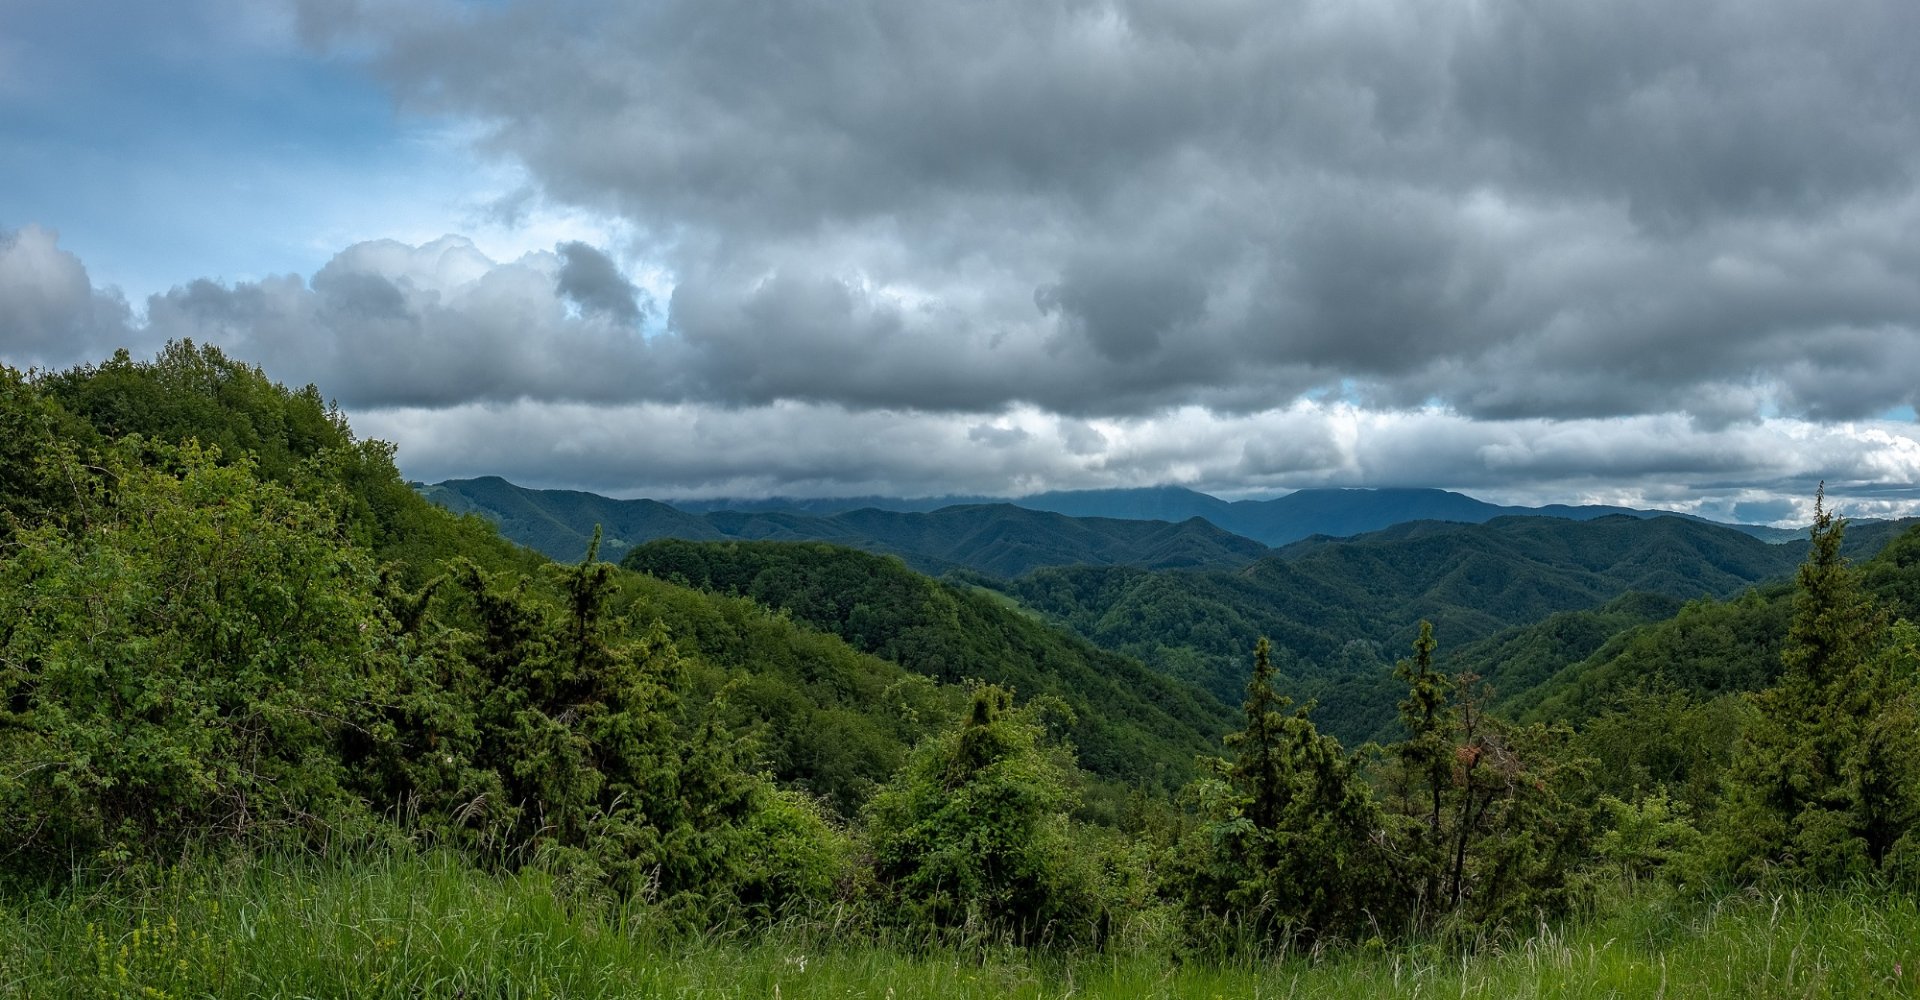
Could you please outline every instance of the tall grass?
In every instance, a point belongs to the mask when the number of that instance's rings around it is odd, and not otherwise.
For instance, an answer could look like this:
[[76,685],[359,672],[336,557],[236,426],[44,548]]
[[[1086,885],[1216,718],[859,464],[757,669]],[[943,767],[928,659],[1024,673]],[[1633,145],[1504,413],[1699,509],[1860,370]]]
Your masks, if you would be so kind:
[[646,907],[584,897],[537,870],[501,876],[477,871],[446,854],[191,864],[156,876],[95,881],[51,894],[9,896],[0,907],[0,997],[588,997],[973,998],[1003,1000],[1079,997],[1852,997],[1920,995],[1920,912],[1912,898],[1867,890],[1751,892],[1691,903],[1647,892],[1588,920],[1461,956],[1427,945],[1220,962],[1175,959],[1164,949],[1140,943],[1099,953],[1038,953],[990,943],[964,949],[893,940],[854,940],[821,920],[792,921],[761,932],[687,935]]

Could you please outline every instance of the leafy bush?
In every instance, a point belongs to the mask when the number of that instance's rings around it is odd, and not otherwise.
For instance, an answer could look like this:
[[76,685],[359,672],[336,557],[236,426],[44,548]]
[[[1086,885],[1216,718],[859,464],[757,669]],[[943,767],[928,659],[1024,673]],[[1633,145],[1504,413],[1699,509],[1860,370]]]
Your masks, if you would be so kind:
[[1016,712],[1007,690],[986,684],[975,689],[971,709],[957,727],[929,738],[915,749],[898,775],[872,798],[865,812],[867,840],[884,907],[909,927],[1011,935],[1021,941],[1097,939],[1107,920],[1089,859],[1078,855],[1066,813],[1073,801],[1071,762],[1050,748],[1035,705]]
[[[246,456],[219,465],[214,452],[148,443],[134,438],[107,455],[102,490],[68,514],[77,531],[48,522],[21,529],[0,569],[0,731],[0,829],[18,852],[44,865],[110,848],[166,853],[200,837],[350,831],[365,822],[340,761],[330,753],[390,635],[390,620],[375,593],[376,573],[366,557],[343,543],[344,526],[329,507],[255,478]],[[71,462],[64,470],[78,481],[92,474]]]

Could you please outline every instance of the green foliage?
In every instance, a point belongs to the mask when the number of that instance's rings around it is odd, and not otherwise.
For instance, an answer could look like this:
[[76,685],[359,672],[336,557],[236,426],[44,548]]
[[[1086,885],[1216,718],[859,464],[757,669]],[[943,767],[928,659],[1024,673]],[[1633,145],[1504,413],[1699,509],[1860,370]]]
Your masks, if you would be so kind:
[[[131,440],[107,453],[102,488],[67,515],[77,531],[51,521],[20,530],[0,567],[0,829],[19,863],[41,868],[102,851],[167,853],[201,837],[353,832],[363,820],[340,761],[328,751],[354,714],[369,671],[378,669],[391,630],[368,558],[344,544],[345,527],[326,505],[301,500],[285,487],[255,479],[246,456],[219,466],[210,452]],[[69,460],[63,472],[77,481],[90,475]]]
[[[1399,692],[1385,679],[1390,650],[1415,638],[1409,622],[1428,619],[1449,635],[1471,643],[1560,612],[1591,609],[1635,592],[1658,601],[1730,594],[1788,571],[1798,557],[1796,547],[1770,545],[1726,527],[1672,518],[1609,517],[1585,522],[1514,516],[1479,525],[1414,523],[1351,539],[1310,539],[1289,546],[1239,572],[1148,571],[1114,566],[1043,569],[1006,585],[1010,594],[1106,648],[1124,653],[1227,699],[1238,696],[1244,650],[1265,635],[1292,663],[1288,693],[1321,701],[1320,725],[1348,743],[1391,736]],[[1482,649],[1460,664],[1516,693],[1567,663],[1559,658],[1516,662],[1534,640],[1569,651],[1604,637],[1587,628],[1585,635],[1549,636]],[[1626,603],[1609,617],[1646,620],[1659,612]]]
[[584,898],[538,867],[506,873],[478,870],[456,855],[270,856],[239,865],[198,858],[155,884],[88,883],[58,894],[0,897],[0,994],[28,997],[332,997],[401,1000],[461,997],[523,997],[835,1000],[887,997],[968,1000],[1176,1000],[1291,996],[1359,1000],[1387,997],[1535,998],[1722,997],[1786,1000],[1920,996],[1920,906],[1912,895],[1860,887],[1822,891],[1747,892],[1689,900],[1654,892],[1624,895],[1590,919],[1534,924],[1471,952],[1418,941],[1407,946],[1172,961],[1158,939],[1083,951],[933,947],[895,933],[837,937],[829,924],[789,922],[755,935],[673,933],[643,901]]
[[897,557],[925,573],[973,572],[993,578],[1013,577],[1041,566],[1085,564],[1161,567],[1239,567],[1267,553],[1267,547],[1194,518],[1175,524],[1140,520],[1068,517],[1006,504],[957,504],[920,512],[855,508],[818,517],[792,510],[717,510],[698,515],[652,500],[617,500],[574,491],[525,489],[495,477],[451,481],[421,488],[424,495],[453,511],[478,513],[497,523],[506,536],[559,559],[579,552],[596,525],[606,526],[613,554],[658,539],[822,542]]
[[41,404],[57,415],[58,432],[81,455],[105,442],[133,434],[170,444],[196,443],[221,462],[245,459],[260,478],[291,486],[301,481],[325,481],[340,490],[327,501],[349,522],[355,542],[371,549],[406,585],[418,587],[437,573],[437,564],[461,555],[494,570],[508,568],[531,573],[542,560],[513,546],[478,517],[458,518],[420,498],[401,480],[393,463],[394,447],[386,442],[356,440],[340,411],[323,400],[315,386],[291,389],[271,381],[256,367],[230,359],[216,347],[177,341],[168,343],[153,361],[136,361],[123,349],[106,362],[39,376],[32,384]]
[[1392,747],[1379,779],[1392,818],[1390,869],[1407,896],[1402,905],[1416,925],[1434,925],[1451,934],[1474,935],[1533,911],[1562,911],[1574,901],[1572,889],[1592,832],[1586,762],[1570,752],[1571,730],[1512,726],[1487,711],[1487,695],[1470,672],[1447,680],[1436,675],[1431,664],[1436,647],[1430,624],[1422,621],[1412,660],[1403,662],[1396,673],[1409,685],[1401,712],[1408,739]]
[[1777,866],[1825,881],[1906,866],[1912,856],[1920,813],[1920,727],[1915,724],[1916,675],[1920,675],[1915,629],[1903,622],[1892,628],[1840,551],[1844,525],[1824,508],[1823,496],[1817,500],[1810,553],[1799,573],[1779,684],[1755,696],[1756,716],[1736,752],[1716,842],[1724,863],[1740,874],[1757,875]]
[[[1535,688],[1511,687],[1504,709],[1523,718],[1576,722],[1596,716],[1634,689],[1681,691],[1704,703],[1721,694],[1757,692],[1783,677],[1783,655],[1795,617],[1796,583],[1785,581],[1756,587],[1731,600],[1700,599],[1689,603],[1676,616],[1618,633],[1584,658],[1568,657],[1559,673]],[[1874,552],[1855,572],[1859,584],[1888,617],[1920,618],[1920,527],[1880,523],[1859,534],[1880,536],[1884,543],[1854,541],[1854,525],[1838,541],[1838,554]],[[1885,533],[1894,529],[1901,532],[1886,541]]]
[[9,539],[22,522],[36,523],[61,516],[65,512],[85,502],[94,486],[91,476],[78,465],[78,451],[95,440],[90,427],[67,413],[14,369],[0,366],[0,513],[0,543]]
[[1255,661],[1244,704],[1245,729],[1226,738],[1235,759],[1214,761],[1215,777],[1200,780],[1187,795],[1199,812],[1195,826],[1179,844],[1172,878],[1185,910],[1189,933],[1200,943],[1221,946],[1283,947],[1295,941],[1351,937],[1364,933],[1393,906],[1374,832],[1382,825],[1378,809],[1337,741],[1318,732],[1308,716],[1312,705],[1290,712],[1291,702],[1275,692],[1269,644],[1263,639],[1255,646]]
[[1677,807],[1696,817],[1716,808],[1721,792],[1721,779],[1750,716],[1750,706],[1738,695],[1724,694],[1704,700],[1670,687],[1641,687],[1622,693],[1608,709],[1582,724],[1574,741],[1575,755],[1593,760],[1593,790],[1634,804],[1649,796],[1671,797]]
[[313,385],[291,392],[269,381],[258,368],[229,359],[216,347],[177,341],[168,343],[153,362],[136,361],[123,349],[106,362],[46,375],[37,383],[45,394],[110,440],[134,434],[169,442],[194,440],[233,461],[246,457],[264,478],[288,483],[300,463],[327,450],[347,447],[352,440],[343,416],[322,399]]
[[1684,803],[1673,801],[1660,791],[1630,802],[1606,795],[1599,800],[1604,830],[1594,844],[1601,873],[1633,883],[1660,879],[1679,880],[1700,875],[1695,870],[1701,836]]
[[1175,788],[1192,773],[1191,760],[1227,728],[1227,711],[1210,698],[1156,675],[1138,663],[1104,651],[1022,614],[994,593],[940,583],[912,571],[896,560],[819,543],[657,541],[632,550],[622,563],[629,568],[725,594],[749,598],[915,672],[949,684],[973,678],[1015,689],[1030,697],[1050,694],[1071,706],[1075,720],[1069,731],[1084,766],[1096,775],[1133,784]]
[[956,687],[940,685],[884,660],[858,652],[834,636],[817,632],[753,601],[703,593],[640,574],[622,573],[619,578],[621,614],[633,621],[658,621],[665,626],[688,670],[688,700],[721,701],[716,707],[732,729],[751,732],[754,766],[767,770],[784,786],[806,791],[843,817],[853,816],[875,788],[886,781],[904,760],[909,747],[959,714],[966,694]]
[[[1434,669],[1432,658],[1437,646],[1431,623],[1423,620],[1413,647],[1415,656],[1397,664],[1393,675],[1407,685],[1408,697],[1400,703],[1400,718],[1407,737],[1392,748],[1405,776],[1427,787],[1429,803],[1424,830],[1414,828],[1415,839],[1437,841],[1442,831],[1442,796],[1450,782],[1454,763],[1452,731],[1458,720],[1450,700],[1453,688],[1450,678]],[[1437,872],[1430,874],[1427,892],[1432,895]]]
[[1108,918],[1086,858],[1078,854],[1067,816],[1074,796],[1071,755],[1053,752],[1033,708],[1015,712],[1010,691],[984,684],[974,689],[971,708],[955,728],[929,738],[913,751],[898,776],[871,799],[865,811],[867,840],[884,907],[907,925],[1010,935],[1022,941],[1097,939]]
[[[628,620],[624,573],[593,558],[531,578],[513,570],[527,564],[478,520],[458,521],[428,506],[397,480],[389,445],[357,442],[313,392],[288,393],[252,369],[182,343],[148,366],[126,359],[28,382],[7,370],[0,406],[24,467],[6,482],[0,592],[0,833],[11,845],[5,873],[57,878],[71,864],[121,864],[179,855],[193,843],[338,842],[428,836],[488,863],[539,863],[583,885],[659,900],[688,915],[719,904],[766,916],[841,892],[851,857],[849,841],[804,794],[774,791],[735,730],[715,667],[684,655],[658,619]],[[901,702],[883,695],[905,675],[876,663],[846,701],[850,716],[892,715]],[[109,445],[53,400],[57,392],[115,431],[139,425],[185,441],[177,445],[133,434]],[[831,670],[859,658],[840,645],[819,667]],[[379,552],[417,552],[420,562],[373,562]],[[904,737],[874,747],[883,767]],[[255,465],[252,447],[277,457],[272,471]],[[236,455],[199,445],[200,439],[229,441]],[[770,642],[798,634],[783,623]],[[683,602],[713,602],[683,590]]]
[[1597,715],[1634,690],[1668,688],[1705,700],[1720,694],[1758,691],[1779,676],[1781,651],[1792,613],[1789,586],[1782,584],[1752,589],[1733,600],[1700,599],[1686,603],[1673,618],[1620,632],[1585,659],[1573,662],[1537,688],[1516,692],[1506,706],[1524,718],[1576,722]]

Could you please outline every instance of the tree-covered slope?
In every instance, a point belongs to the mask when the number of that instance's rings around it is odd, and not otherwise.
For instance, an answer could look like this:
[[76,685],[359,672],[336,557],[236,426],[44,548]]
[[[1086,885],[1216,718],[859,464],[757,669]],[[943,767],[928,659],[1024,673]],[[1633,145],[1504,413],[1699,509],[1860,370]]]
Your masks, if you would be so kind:
[[[0,495],[7,517],[0,522],[38,528],[52,545],[69,510],[91,510],[112,488],[97,472],[114,461],[147,475],[145,462],[174,462],[161,447],[194,447],[212,470],[192,473],[214,483],[213,469],[236,468],[217,489],[241,498],[271,487],[294,494],[276,504],[315,503],[320,509],[293,508],[320,524],[330,510],[341,519],[340,535],[315,540],[336,559],[378,567],[378,577],[343,581],[357,597],[464,634],[478,629],[469,601],[446,579],[463,561],[514,585],[536,606],[559,599],[540,555],[504,540],[487,520],[452,513],[421,498],[396,472],[390,444],[356,439],[344,419],[311,387],[293,391],[215,350],[178,342],[150,362],[125,355],[27,381],[11,374],[0,416],[7,433]],[[897,665],[853,649],[837,638],[765,612],[761,606],[623,573],[616,576],[612,610],[636,636],[659,622],[680,660],[686,699],[717,704],[727,726],[751,737],[746,765],[766,769],[783,785],[812,792],[849,814],[904,757],[907,747],[956,708],[963,692],[931,686]],[[95,470],[86,480],[47,479],[33,471],[57,459]],[[415,605],[405,596],[438,578],[443,581]],[[132,449],[114,443],[131,434],[149,443]],[[114,537],[96,530],[102,545]],[[252,522],[235,518],[234,531]]]
[[[637,633],[659,623],[681,660],[688,699],[717,704],[726,726],[748,737],[749,764],[766,769],[785,787],[813,792],[849,816],[900,762],[918,736],[945,723],[965,695],[951,681],[1004,677],[1019,686],[1021,699],[1047,692],[1114,688],[1110,674],[1139,667],[1024,619],[1008,623],[976,610],[936,638],[949,648],[917,659],[913,669],[852,647],[832,630],[767,612],[763,603],[691,589],[640,574],[616,574],[612,611]],[[506,541],[486,518],[456,514],[419,496],[395,471],[392,445],[359,439],[314,388],[288,389],[216,350],[180,342],[149,362],[122,354],[104,363],[13,382],[7,477],[0,480],[0,499],[14,515],[33,521],[40,509],[74,503],[70,487],[21,478],[40,458],[30,447],[49,432],[77,451],[97,450],[128,434],[168,443],[216,442],[208,461],[246,464],[247,475],[305,492],[324,490],[345,521],[344,543],[379,563],[394,595],[417,590],[466,560],[504,582],[515,579],[535,603],[558,599],[536,553]],[[1142,689],[1172,706],[1162,714],[1110,720],[1083,698],[1076,703],[1098,775],[1181,774],[1221,729],[1220,708],[1141,673]],[[1041,539],[1057,517],[1016,510],[1011,517],[975,524],[963,515],[918,526],[915,544],[1012,553],[1028,538]],[[648,516],[687,527],[702,522],[665,506],[575,494],[544,494],[551,507],[520,507],[526,523],[551,523],[550,511],[608,525],[608,533],[653,531]],[[466,601],[443,582],[419,612],[463,631],[478,629]],[[1141,552],[1183,545],[1183,526],[1125,524]],[[466,484],[498,510],[526,493],[495,478]],[[1071,523],[1053,533],[1059,545],[1119,545],[1098,531],[1075,532]],[[559,532],[565,562],[580,559],[592,539]],[[777,531],[777,517],[756,530]]]
[[1297,542],[1238,572],[1165,572],[1096,567],[1046,568],[1011,582],[1007,593],[1097,642],[1230,699],[1240,679],[1241,650],[1260,635],[1271,637],[1294,692],[1321,697],[1321,719],[1345,741],[1371,736],[1393,718],[1393,694],[1382,673],[1412,639],[1416,622],[1427,618],[1452,649],[1560,612],[1594,608],[1631,591],[1675,599],[1732,594],[1756,582],[1790,573],[1805,547],[1769,545],[1734,529],[1681,518],[1640,519],[1621,516],[1582,521],[1508,516],[1479,525],[1420,521],[1352,539],[1315,538]]
[[1044,566],[1083,564],[1157,567],[1230,567],[1244,565],[1268,552],[1265,546],[1193,518],[1176,523],[1099,518],[1075,518],[1003,504],[958,505],[928,512],[861,509],[819,516],[789,511],[715,511],[695,516],[650,500],[612,500],[586,493],[525,489],[495,478],[449,481],[421,489],[428,498],[454,511],[479,513],[496,522],[506,536],[560,559],[579,553],[598,524],[606,534],[609,555],[616,557],[628,547],[658,538],[820,541],[901,557],[917,569],[936,574],[959,568],[1006,578]]
[[[1794,587],[1783,577],[1726,600],[1703,598],[1689,602],[1671,617],[1619,631],[1586,655],[1563,660],[1559,670],[1531,685],[1514,685],[1506,704],[1511,712],[1535,718],[1578,721],[1600,713],[1625,694],[1648,687],[1678,690],[1697,697],[1762,689],[1779,677],[1782,650],[1793,615]],[[1873,555],[1858,562],[1864,589],[1894,617],[1920,620],[1920,527],[1907,523],[1903,532],[1887,541],[1884,537],[1895,525],[1884,522],[1846,528],[1846,551],[1873,550]],[[1524,629],[1513,641],[1529,642]]]
[[634,544],[657,537],[719,538],[725,535],[699,518],[651,500],[617,500],[579,491],[524,489],[495,476],[423,486],[418,490],[428,500],[458,514],[476,514],[494,522],[504,536],[557,560],[573,559],[584,552],[596,525],[603,531],[602,547],[608,557],[616,559]]
[[1113,778],[1173,788],[1190,774],[1192,756],[1212,750],[1232,719],[1225,706],[1204,694],[1030,617],[991,593],[942,583],[912,571],[896,560],[819,543],[734,542],[708,543],[662,540],[633,549],[622,564],[655,577],[752,600],[848,641],[850,645],[946,683],[971,678],[1011,687],[1023,697],[1053,695],[1072,709],[1075,719],[1069,730],[1088,771]]

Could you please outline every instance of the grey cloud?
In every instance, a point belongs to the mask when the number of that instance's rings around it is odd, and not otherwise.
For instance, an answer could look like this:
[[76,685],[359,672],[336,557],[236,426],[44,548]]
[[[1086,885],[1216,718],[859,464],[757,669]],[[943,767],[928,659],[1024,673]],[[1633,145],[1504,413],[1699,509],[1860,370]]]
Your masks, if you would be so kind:
[[281,378],[316,383],[349,406],[444,405],[523,398],[617,401],[640,397],[651,365],[645,341],[631,324],[598,308],[570,314],[560,275],[566,267],[556,255],[537,255],[503,264],[489,260],[463,239],[450,237],[417,247],[386,240],[359,244],[340,252],[307,283],[294,276],[231,284],[199,280],[149,299],[147,333],[152,339],[190,337],[227,346]]
[[[679,397],[755,405],[778,399],[960,411],[1028,404],[1079,415],[1130,415],[1193,403],[1238,413],[1337,388],[1384,407],[1439,403],[1485,417],[1578,417],[1680,411],[1717,425],[1780,411],[1833,419],[1911,401],[1920,313],[1910,232],[1920,223],[1920,84],[1905,50],[1920,21],[1911,3],[1876,0],[1840,15],[1800,0],[1715,0],[1684,14],[1646,0],[1585,4],[1195,4],[1181,0],[775,3],[758,0],[680,0],[640,5],[584,0],[560,18],[540,4],[314,2],[304,10],[316,37],[349,38],[411,108],[487,122],[486,148],[527,165],[546,196],[622,215],[637,229],[634,249],[674,277],[657,372]],[[1812,345],[1845,329],[1879,340],[1872,362],[1806,361]],[[618,310],[620,286],[578,277],[568,287],[606,290]]]
[[557,248],[562,264],[556,279],[556,287],[559,293],[585,310],[600,313],[615,321],[629,325],[637,323],[642,315],[639,290],[624,276],[610,257],[588,244],[575,241],[561,243]]
[[1024,443],[1030,440],[1032,435],[1021,427],[1000,427],[989,424],[976,424],[967,430],[967,440],[991,448],[1005,448]]
[[1734,517],[1743,522],[1752,523],[1769,523],[1788,519],[1797,513],[1797,505],[1789,500],[1779,499],[1777,500],[1747,501],[1737,502],[1732,505],[1731,512]]
[[1167,338],[1178,335],[1181,328],[1202,318],[1207,293],[1194,275],[1168,270],[1162,261],[1107,257],[1103,259],[1085,258],[1069,262],[1060,282],[1039,288],[1034,300],[1043,313],[1062,312],[1065,326],[1086,340],[1099,356],[1117,363],[1137,361],[1162,349]]
[[1636,222],[1653,229],[1694,226],[1723,215],[1815,212],[1860,196],[1908,191],[1913,181],[1916,79],[1903,68],[1905,40],[1920,30],[1920,10],[1896,0],[1851,5],[1844,14],[1797,0],[1763,3],[1723,0],[1690,6],[1685,12],[1646,0],[1618,0],[1600,4],[1508,4],[1491,7],[1459,35],[1451,66],[1461,117],[1511,151],[1518,177],[1545,189],[1626,198]]
[[30,366],[55,367],[98,358],[103,352],[131,343],[131,311],[118,290],[94,288],[83,263],[73,254],[59,247],[57,233],[32,224],[11,233],[0,229],[0,362],[22,368]]
[[784,404],[740,409],[693,403],[605,406],[521,401],[440,409],[383,409],[356,414],[357,428],[401,441],[400,462],[409,475],[427,479],[491,472],[528,484],[651,496],[930,494],[1015,495],[1031,491],[1178,482],[1220,494],[1314,486],[1439,486],[1469,491],[1505,503],[1614,502],[1750,517],[1790,509],[1777,520],[1803,516],[1817,480],[1864,511],[1882,514],[1920,510],[1911,488],[1887,490],[1920,478],[1920,436],[1910,429],[1892,440],[1803,422],[1781,421],[1765,426],[1702,429],[1674,417],[1562,422],[1470,420],[1436,411],[1365,415],[1337,405],[1305,406],[1228,418],[1192,408],[1158,418],[1109,422],[1100,447],[1077,453],[1053,444],[1073,431],[1073,421],[1020,410],[1001,447],[981,447],[982,415],[847,409],[827,404]]

